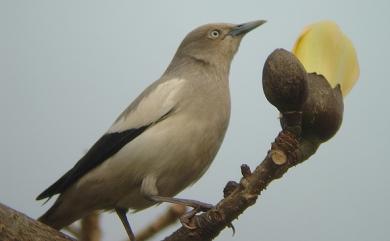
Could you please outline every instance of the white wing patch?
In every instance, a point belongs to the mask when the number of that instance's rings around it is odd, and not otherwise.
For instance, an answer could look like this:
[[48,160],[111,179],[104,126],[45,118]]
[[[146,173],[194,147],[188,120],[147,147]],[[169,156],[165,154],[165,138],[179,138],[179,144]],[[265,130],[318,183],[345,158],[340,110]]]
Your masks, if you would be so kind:
[[121,132],[129,129],[136,128],[147,125],[155,121],[156,121],[169,111],[175,106],[177,102],[177,98],[175,98],[182,87],[186,81],[185,79],[175,78],[164,82],[160,84],[152,91],[148,95],[144,96],[138,105],[126,115],[123,116],[119,119],[112,125],[108,131],[108,133]]

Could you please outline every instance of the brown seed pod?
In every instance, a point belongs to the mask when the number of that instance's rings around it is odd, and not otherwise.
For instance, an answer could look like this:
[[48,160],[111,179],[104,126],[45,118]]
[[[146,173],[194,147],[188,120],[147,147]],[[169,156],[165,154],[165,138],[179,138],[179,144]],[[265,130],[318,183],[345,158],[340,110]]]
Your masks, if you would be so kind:
[[303,66],[297,58],[293,54],[286,50],[282,49],[275,49],[268,57],[264,65],[262,83],[264,93],[268,101],[276,107],[280,112],[297,111],[301,110],[301,108],[307,97],[308,93],[307,78],[307,74]]
[[322,143],[330,139],[337,132],[341,125],[343,116],[343,99],[339,85],[334,88],[332,88],[324,76],[313,73],[309,73],[308,76],[308,97],[303,106],[302,129],[302,137],[306,139]]

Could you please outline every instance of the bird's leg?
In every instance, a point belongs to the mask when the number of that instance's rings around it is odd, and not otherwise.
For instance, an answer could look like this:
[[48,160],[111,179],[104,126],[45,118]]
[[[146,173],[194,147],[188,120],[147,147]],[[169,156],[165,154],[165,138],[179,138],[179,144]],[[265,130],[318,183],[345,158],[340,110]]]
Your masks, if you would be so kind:
[[199,212],[205,212],[214,207],[213,205],[194,200],[188,199],[183,199],[170,197],[160,196],[158,191],[156,178],[152,174],[144,178],[141,185],[141,192],[145,198],[153,202],[161,203],[166,202],[187,206],[194,208],[192,210],[181,217],[180,220],[183,225],[184,226],[190,229],[195,229],[196,227],[195,225],[191,225],[192,218]]
[[154,195],[146,195],[146,198],[152,201],[160,203],[163,202],[167,202],[186,206],[194,208],[191,211],[185,214],[180,218],[180,223],[181,221],[182,225],[189,229],[196,229],[197,227],[190,223],[192,219],[197,213],[201,212],[205,212],[213,208],[214,206],[210,204],[202,202],[195,200],[187,199],[183,199],[170,197],[166,197]]
[[160,203],[165,202],[182,205],[189,207],[191,207],[199,212],[205,212],[214,207],[213,205],[195,200],[187,199],[176,198],[170,197],[166,197],[154,195],[147,195],[149,196],[145,196],[151,201],[152,201]]
[[131,228],[126,215],[127,211],[127,209],[123,208],[115,208],[115,210],[121,221],[123,225],[124,226],[127,233],[130,241],[136,241],[135,236]]

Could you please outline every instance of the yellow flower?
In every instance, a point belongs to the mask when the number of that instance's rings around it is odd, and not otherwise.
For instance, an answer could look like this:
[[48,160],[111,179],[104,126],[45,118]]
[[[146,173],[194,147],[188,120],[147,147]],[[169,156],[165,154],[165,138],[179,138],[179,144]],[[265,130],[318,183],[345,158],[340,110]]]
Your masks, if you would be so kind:
[[294,44],[293,52],[302,63],[304,66],[307,72],[315,72],[324,76],[334,88],[337,84],[340,84],[343,96],[346,96],[356,82],[359,76],[359,66],[356,52],[352,43],[348,37],[343,33],[336,23],[329,21],[323,21],[307,26]]

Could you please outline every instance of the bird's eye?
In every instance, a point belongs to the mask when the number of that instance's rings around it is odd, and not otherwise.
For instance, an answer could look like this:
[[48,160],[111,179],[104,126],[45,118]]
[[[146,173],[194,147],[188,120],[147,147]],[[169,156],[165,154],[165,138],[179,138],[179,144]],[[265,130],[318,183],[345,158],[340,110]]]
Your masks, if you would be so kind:
[[220,35],[220,31],[218,30],[212,30],[209,34],[210,37],[214,39],[218,38]]

